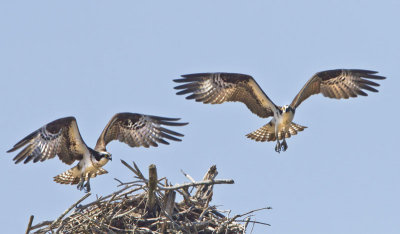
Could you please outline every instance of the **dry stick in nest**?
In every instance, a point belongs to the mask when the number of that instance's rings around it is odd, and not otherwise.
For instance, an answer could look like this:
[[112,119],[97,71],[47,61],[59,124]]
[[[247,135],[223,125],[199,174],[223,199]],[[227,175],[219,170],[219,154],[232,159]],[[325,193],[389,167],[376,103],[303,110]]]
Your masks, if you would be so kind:
[[[29,231],[27,228],[27,234],[31,230],[37,229],[44,226],[49,225],[49,230],[57,223],[70,211],[75,207],[81,202],[91,195],[90,191],[89,193],[88,193],[76,202],[65,211],[64,210],[63,214],[54,221],[45,221],[34,226],[31,226],[31,223],[30,224],[28,227],[29,227]],[[33,214],[31,217],[33,222]],[[31,220],[29,221],[31,222]]]
[[[127,186],[111,194],[104,197],[100,197],[99,199],[87,204],[82,206],[78,206],[77,209],[79,210],[83,210],[93,205],[93,204],[97,204],[102,201],[106,199],[114,196],[121,193],[122,192],[130,188],[136,186],[134,185],[127,185]],[[131,193],[133,192],[144,188],[144,186],[141,186],[141,187],[133,189],[127,192],[127,193]]]
[[[212,199],[213,193],[213,185],[201,185],[197,190],[194,196],[194,198],[202,202],[204,202],[204,207],[208,207],[209,203]],[[218,173],[216,169],[216,165],[213,165],[207,172],[203,178],[203,181],[210,180],[214,181],[215,177],[219,174]]]
[[49,226],[49,229],[53,229],[51,228],[56,224],[68,213],[75,207],[84,200],[92,194],[90,192],[86,194],[80,199],[71,206],[59,217]]
[[[204,177],[204,181],[188,183],[182,185],[168,186],[169,183],[161,184],[156,175],[156,168],[154,165],[149,167],[149,178],[147,180],[134,162],[133,167],[121,160],[124,165],[135,174],[135,178],[140,179],[136,184],[127,183],[123,183],[124,188],[107,196],[99,198],[95,201],[77,208],[75,212],[67,218],[63,219],[64,217],[72,208],[69,209],[65,212],[55,221],[47,221],[48,227],[37,231],[43,233],[51,231],[51,227],[57,227],[57,232],[78,232],[87,230],[91,230],[95,232],[119,232],[133,230],[149,233],[156,233],[184,231],[203,231],[207,232],[214,231],[239,232],[243,233],[245,229],[244,225],[238,223],[250,222],[254,224],[259,222],[247,220],[234,220],[248,215],[254,211],[239,215],[229,218],[218,212],[214,206],[210,207],[208,205],[212,197],[212,191],[214,184],[233,183],[233,180],[215,180],[217,173],[215,166],[211,167]],[[188,191],[189,186],[198,188],[194,196],[186,192],[187,199],[191,202],[188,207],[183,203],[175,203],[176,192]],[[153,212],[159,212],[158,217],[151,218],[145,215]],[[142,193],[134,193],[139,190],[145,191]],[[77,201],[72,207],[75,206],[82,201]],[[132,187],[137,186],[133,189],[127,189]],[[32,226],[30,230],[36,229]]]
[[[250,214],[258,211],[272,209],[271,207],[265,207],[263,208],[252,210],[243,214],[236,215],[233,217],[229,219],[220,225],[220,228],[218,232],[216,233],[222,233],[225,229],[226,228],[233,222],[237,219],[241,217],[246,216]],[[270,224],[265,223],[261,222],[253,221],[250,220],[250,217],[249,217],[243,221],[245,221],[245,228],[246,228],[249,222],[256,223],[268,226],[270,226]]]
[[174,208],[175,204],[176,193],[175,191],[167,190],[165,194],[164,200],[165,212],[169,215],[171,216],[173,213]]
[[[216,172],[216,167],[217,166],[213,165],[206,174],[205,178],[207,179],[199,182],[185,183],[181,185],[171,186],[166,186],[158,185],[157,187],[161,190],[176,190],[181,188],[192,187],[199,185],[204,185],[225,184],[234,184],[234,180],[230,179],[226,179],[214,180],[214,179],[218,173],[219,172]],[[145,178],[142,173],[139,169],[137,165],[133,162],[135,169],[133,168],[127,163],[123,160],[120,161],[129,169],[137,175],[136,177],[140,179],[141,179],[147,183],[148,179]],[[210,172],[215,172],[217,173],[215,175],[206,177]]]
[[[172,221],[169,217],[172,217],[174,210],[175,204],[176,192],[171,190],[167,190],[165,193],[163,204],[163,209],[161,209],[165,212],[164,216],[168,218]],[[166,222],[164,222],[161,227],[161,230],[164,234],[166,231],[167,226]]]
[[25,233],[28,234],[29,234],[29,232],[31,228],[34,217],[35,216],[31,215],[29,221],[27,228]]
[[156,201],[155,192],[158,180],[157,179],[157,173],[156,166],[153,164],[152,163],[149,167],[149,174],[148,189],[149,187],[148,193],[148,197],[146,205],[148,214],[153,213],[154,213],[154,208]]
[[53,221],[44,221],[31,227],[30,230],[38,229],[39,228],[50,225],[50,223],[51,225]]
[[217,184],[234,184],[234,180],[230,179],[220,179],[216,180],[208,180],[197,182],[189,183],[185,183],[181,185],[170,186],[166,186],[168,187],[158,185],[157,187],[161,190],[175,190],[183,188],[192,187],[194,186],[205,185],[207,186]]

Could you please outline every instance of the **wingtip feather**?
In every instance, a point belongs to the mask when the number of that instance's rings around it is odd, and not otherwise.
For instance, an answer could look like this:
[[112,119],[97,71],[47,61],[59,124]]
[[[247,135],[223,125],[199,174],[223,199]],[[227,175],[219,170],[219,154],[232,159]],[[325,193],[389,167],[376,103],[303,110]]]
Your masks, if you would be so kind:
[[174,79],[173,81],[177,83],[181,83],[186,82],[186,79],[185,79],[179,78],[181,79]]
[[168,122],[164,121],[159,124],[162,124],[168,126],[184,126],[188,124],[187,122],[182,123],[180,122]]
[[15,151],[17,148],[14,147],[9,150],[5,152],[7,153],[10,153]]

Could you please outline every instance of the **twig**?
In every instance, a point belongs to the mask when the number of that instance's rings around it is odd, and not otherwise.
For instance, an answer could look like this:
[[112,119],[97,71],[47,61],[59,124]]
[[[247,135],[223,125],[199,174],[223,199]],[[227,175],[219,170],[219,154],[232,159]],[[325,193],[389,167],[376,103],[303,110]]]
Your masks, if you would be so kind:
[[133,174],[137,174],[137,171],[130,166],[130,165],[123,160],[121,158],[121,163],[124,165],[133,172],[135,173]]
[[[252,210],[243,214],[236,215],[232,218],[229,219],[221,225],[221,228],[219,232],[220,234],[224,227],[226,227],[237,219],[237,218],[245,216],[250,214],[261,210],[272,209],[271,207],[266,207],[264,208],[263,208]],[[257,223],[265,225],[270,226],[270,224],[264,223],[260,223],[255,221],[243,220],[240,222],[248,222]]]
[[265,207],[263,208],[252,210],[243,214],[235,215],[231,220],[233,221],[238,218],[241,217],[245,216],[252,213],[263,210],[272,209],[271,207]]
[[146,183],[147,181],[147,180],[141,172],[139,168],[138,167],[135,162],[133,162],[135,169],[133,168],[127,163],[123,160],[120,161],[129,169],[137,175],[137,177],[145,181]]
[[201,221],[203,217],[206,213],[207,212],[212,209],[215,209],[215,206],[210,206],[206,208],[205,208],[200,215],[198,219],[200,221]]
[[251,232],[249,233],[253,233],[254,228],[255,226],[255,222],[253,222],[252,225]]
[[126,187],[111,194],[94,201],[85,205],[81,206],[78,207],[78,210],[82,210],[96,203],[100,203],[99,202],[115,195],[116,194],[118,194],[134,186],[135,185],[130,185],[126,186]]
[[106,206],[108,206],[115,198],[117,194],[113,194],[111,198],[107,203]]
[[208,180],[197,182],[189,183],[185,183],[181,185],[169,186],[168,187],[162,186],[159,185],[158,188],[162,190],[175,190],[188,187],[201,185],[205,185],[224,184],[234,184],[234,180],[230,179],[222,179],[218,180]]
[[181,169],[181,173],[183,173],[185,177],[187,177],[191,182],[195,182],[195,181],[190,175],[186,173]]
[[50,225],[53,221],[44,221],[31,227],[30,230],[32,230],[40,228],[44,226]]
[[120,180],[116,178],[113,179],[120,183],[119,187],[120,186],[125,184]]
[[247,220],[235,220],[238,222],[246,222],[255,224],[259,224],[267,226],[272,226],[270,224],[258,221],[249,220],[245,219]]
[[31,215],[29,220],[27,228],[25,234],[29,234],[29,233],[31,229],[32,224],[34,217],[35,216]]
[[249,223],[249,222],[251,219],[252,218],[248,217],[245,219],[245,229],[246,231]]
[[[190,175],[186,173],[181,169],[181,171],[184,175],[186,177],[192,182],[196,182]],[[192,193],[192,192],[194,188],[194,186],[191,191],[188,192],[191,193]]]
[[89,193],[85,194],[85,196],[84,196],[76,202],[71,206],[59,217],[50,225],[49,229],[53,229],[51,228],[57,223],[71,210],[84,200],[91,195],[90,191]]

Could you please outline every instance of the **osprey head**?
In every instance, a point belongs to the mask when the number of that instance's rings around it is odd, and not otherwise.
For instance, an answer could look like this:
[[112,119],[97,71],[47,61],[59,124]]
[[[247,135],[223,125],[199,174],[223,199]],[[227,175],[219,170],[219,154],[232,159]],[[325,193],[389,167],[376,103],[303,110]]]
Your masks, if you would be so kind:
[[283,105],[281,109],[283,113],[292,112],[294,113],[295,111],[292,107],[288,105]]
[[100,152],[99,152],[101,156],[102,157],[112,161],[112,154],[108,152],[104,151]]

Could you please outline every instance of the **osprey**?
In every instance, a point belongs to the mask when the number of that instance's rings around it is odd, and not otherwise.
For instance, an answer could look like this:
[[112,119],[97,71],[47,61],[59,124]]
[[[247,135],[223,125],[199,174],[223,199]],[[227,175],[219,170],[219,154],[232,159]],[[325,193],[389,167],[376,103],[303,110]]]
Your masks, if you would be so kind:
[[199,102],[215,104],[219,104],[228,101],[236,102],[237,101],[244,103],[250,111],[262,118],[272,117],[271,121],[262,127],[255,131],[246,135],[247,137],[256,141],[276,141],[275,151],[279,153],[281,150],[285,151],[288,147],[286,141],[292,135],[296,135],[299,131],[303,131],[306,127],[297,124],[292,121],[297,108],[302,102],[312,95],[321,93],[326,97],[339,99],[360,96],[368,96],[363,90],[378,92],[373,86],[379,86],[380,85],[370,80],[381,80],[386,78],[382,76],[376,75],[376,71],[353,69],[338,69],[319,72],[312,76],[295,97],[290,105],[278,106],[273,103],[264,92],[253,78],[249,75],[233,73],[203,73],[183,75],[181,79],[173,80],[178,83],[186,83],[174,88],[180,90],[177,95],[190,94],[186,99],[194,99]]
[[78,129],[77,123],[75,117],[67,117],[58,119],[47,124],[30,134],[14,145],[14,147],[6,152],[12,152],[26,145],[26,147],[17,155],[13,159],[16,164],[24,160],[25,164],[33,160],[34,163],[53,158],[57,155],[61,161],[69,165],[77,160],[79,161],[77,165],[61,174],[54,177],[55,182],[63,184],[77,184],[79,190],[85,189],[85,193],[90,191],[90,179],[102,174],[108,173],[103,167],[110,160],[112,160],[111,154],[106,150],[106,145],[113,140],[118,140],[127,144],[132,147],[138,147],[143,146],[147,148],[151,146],[158,147],[157,143],[170,144],[165,139],[176,141],[181,141],[178,137],[183,137],[183,135],[165,128],[161,125],[172,126],[182,126],[188,124],[177,122],[180,118],[169,118],[147,115],[132,113],[118,113],[113,116],[104,129],[101,134],[94,149],[87,146],[83,140]]

